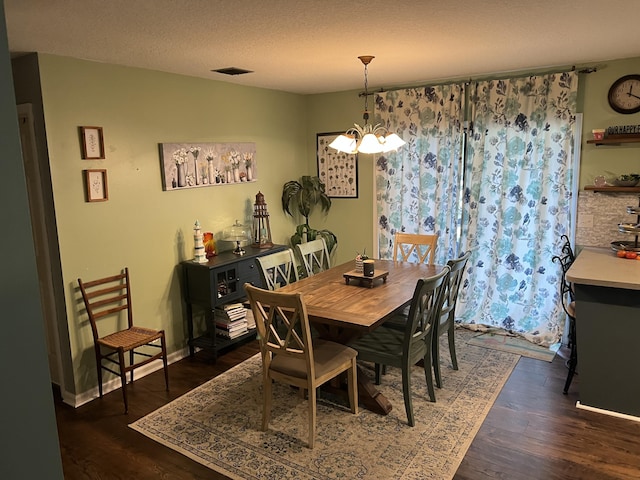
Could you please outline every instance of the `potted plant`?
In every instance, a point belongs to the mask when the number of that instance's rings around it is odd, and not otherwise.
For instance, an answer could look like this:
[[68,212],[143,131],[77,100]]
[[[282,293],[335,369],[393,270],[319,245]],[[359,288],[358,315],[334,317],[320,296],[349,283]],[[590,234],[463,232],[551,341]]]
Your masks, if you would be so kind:
[[331,232],[327,230],[318,230],[312,229],[309,225],[309,216],[318,204],[324,213],[328,212],[331,206],[331,200],[325,192],[325,186],[317,176],[302,176],[300,181],[292,180],[285,183],[283,187],[282,200],[282,206],[284,211],[293,217],[292,210],[296,209],[305,219],[305,223],[297,226],[295,234],[291,238],[291,243],[292,247],[305,241],[310,241],[315,240],[318,236],[323,237],[327,245],[328,252],[331,253],[337,244],[337,237]]

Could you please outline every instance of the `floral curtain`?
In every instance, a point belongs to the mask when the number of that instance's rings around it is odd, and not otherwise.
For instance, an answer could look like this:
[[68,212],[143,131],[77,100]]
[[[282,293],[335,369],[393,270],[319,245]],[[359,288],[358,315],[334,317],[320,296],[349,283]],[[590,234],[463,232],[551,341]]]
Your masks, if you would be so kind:
[[467,139],[462,231],[462,250],[472,250],[463,286],[458,297],[457,321],[495,326],[520,333],[535,343],[549,345],[558,342],[562,334],[565,318],[558,295],[560,271],[550,258],[560,250],[560,236],[571,231],[572,166],[577,82],[577,73],[570,72],[539,76],[471,83],[469,95],[472,131]]
[[391,91],[376,95],[376,121],[402,137],[407,143],[397,152],[378,156],[375,171],[379,258],[390,259],[393,253],[393,237],[396,231],[425,234],[439,234],[435,263],[445,263],[450,258],[457,255],[458,228],[460,224],[460,203],[463,101],[464,91],[462,84],[450,84],[441,86]]

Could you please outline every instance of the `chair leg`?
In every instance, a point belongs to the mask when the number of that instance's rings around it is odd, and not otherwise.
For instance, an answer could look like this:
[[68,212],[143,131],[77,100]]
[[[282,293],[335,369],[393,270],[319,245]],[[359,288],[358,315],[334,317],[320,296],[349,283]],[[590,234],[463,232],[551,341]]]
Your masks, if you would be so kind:
[[167,359],[166,340],[164,335],[162,335],[161,340],[162,356],[164,372],[166,391],[169,391],[169,383]]
[[96,345],[96,351],[95,351],[97,370],[97,379],[98,381],[99,395],[101,399],[103,396],[102,373],[102,360],[99,349],[99,345]]
[[431,365],[429,364],[431,360],[431,355],[427,351],[424,357],[424,369],[426,382],[431,403],[432,402],[436,402],[435,392],[434,387],[433,378],[431,372]]
[[448,331],[448,339],[450,354],[453,370],[458,370],[458,366],[456,353],[455,342],[455,327],[452,323]]
[[128,403],[126,387],[127,385],[125,365],[125,361],[124,350],[120,348],[118,351],[119,362],[120,370],[120,374],[122,386],[122,391],[125,409],[124,414],[128,413]]
[[381,371],[387,366],[376,363],[374,368],[375,374],[375,383],[376,385],[380,385],[381,381]]
[[440,336],[436,330],[432,338],[431,356],[436,385],[438,388],[442,388],[441,372],[440,367],[439,342]]
[[317,388],[308,388],[309,416],[309,438],[308,445],[310,449],[314,448],[315,439],[316,431],[316,400]]
[[354,359],[351,367],[348,371],[348,380],[349,400],[352,414],[358,414],[358,396],[357,373],[357,367],[355,359]]
[[[130,366],[134,364],[134,351],[133,349],[129,351],[130,362]],[[134,369],[131,369],[130,374],[130,382],[133,383],[134,381]]]
[[270,418],[271,409],[272,393],[272,381],[270,377],[265,373],[263,376],[264,380],[263,385],[263,407],[262,430],[267,431]]
[[412,408],[411,387],[411,365],[405,365],[402,369],[402,375],[403,393],[406,412],[408,423],[411,427],[415,426],[414,416]]

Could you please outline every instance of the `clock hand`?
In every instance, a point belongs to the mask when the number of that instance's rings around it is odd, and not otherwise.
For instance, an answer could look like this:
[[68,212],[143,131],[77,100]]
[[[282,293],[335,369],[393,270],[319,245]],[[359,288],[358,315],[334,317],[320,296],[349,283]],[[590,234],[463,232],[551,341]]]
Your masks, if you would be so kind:
[[632,97],[639,99],[640,99],[640,96],[638,96],[630,92],[626,94],[629,96]]

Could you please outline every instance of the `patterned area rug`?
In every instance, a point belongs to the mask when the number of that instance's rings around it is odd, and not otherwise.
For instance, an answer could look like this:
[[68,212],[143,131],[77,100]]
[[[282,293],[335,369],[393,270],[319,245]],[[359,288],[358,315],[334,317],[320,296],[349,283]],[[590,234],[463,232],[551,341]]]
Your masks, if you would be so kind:
[[491,330],[480,334],[476,333],[469,341],[470,344],[492,349],[504,351],[544,361],[551,362],[554,358],[560,344],[556,344],[549,347],[537,345],[521,337],[508,334],[503,331],[499,333]]
[[[513,354],[466,344],[474,333],[460,328],[456,331],[459,371],[451,370],[447,347],[442,344],[443,389],[436,389],[436,403],[429,402],[422,368],[415,366],[412,375],[413,404],[416,426],[412,428],[407,425],[402,393],[401,375],[399,369],[389,368],[379,387],[394,407],[388,416],[377,415],[361,407],[357,417],[321,392],[317,407],[317,443],[313,450],[307,448],[307,401],[300,398],[295,389],[275,382],[272,419],[267,432],[260,431],[262,404],[261,358],[257,355],[130,425],[134,429],[162,444],[234,479],[451,479],[488,412],[520,357]],[[371,365],[365,365],[366,370],[373,378]]]

